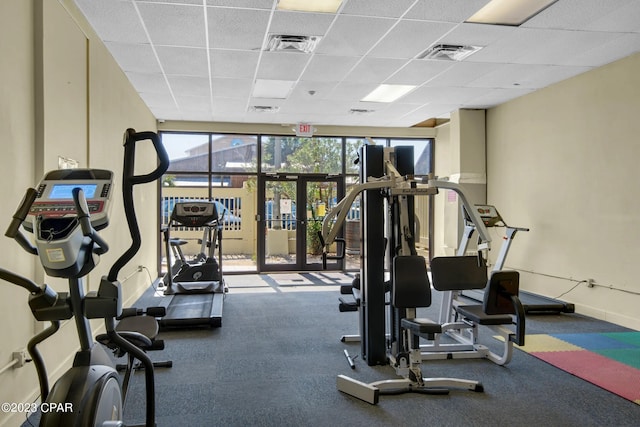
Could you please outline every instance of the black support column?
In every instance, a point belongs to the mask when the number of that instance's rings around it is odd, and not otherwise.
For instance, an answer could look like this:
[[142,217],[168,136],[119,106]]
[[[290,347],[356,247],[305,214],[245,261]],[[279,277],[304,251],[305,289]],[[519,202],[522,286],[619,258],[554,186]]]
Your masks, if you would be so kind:
[[[387,364],[386,348],[385,311],[384,267],[385,244],[384,231],[384,199],[380,191],[363,191],[361,202],[361,220],[363,247],[361,263],[361,286],[362,290],[360,315],[361,347],[362,356],[369,366]],[[367,182],[367,177],[380,177],[384,175],[384,155],[382,146],[364,145],[360,150],[360,182]]]

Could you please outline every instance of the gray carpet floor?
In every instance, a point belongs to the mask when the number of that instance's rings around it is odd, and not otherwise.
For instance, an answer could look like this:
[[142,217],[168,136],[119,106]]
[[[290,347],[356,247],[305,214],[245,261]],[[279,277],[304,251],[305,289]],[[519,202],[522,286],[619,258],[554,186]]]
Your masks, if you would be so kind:
[[[369,367],[363,359],[355,358],[356,370],[350,369],[343,352],[346,347],[352,356],[360,352],[359,343],[342,343],[338,337],[357,332],[357,313],[339,313],[337,305],[340,282],[349,283],[351,278],[335,274],[326,276],[320,275],[270,275],[226,276],[230,290],[225,299],[222,327],[214,329],[167,330],[160,334],[166,341],[166,350],[150,355],[157,360],[168,358],[174,361],[173,368],[156,370],[157,426],[530,426],[640,426],[640,406],[553,367],[516,349],[511,363],[502,368],[486,360],[448,360],[423,362],[423,374],[428,377],[453,377],[480,380],[486,389],[484,393],[456,390],[445,396],[410,394],[382,397],[375,407],[336,390],[336,375],[344,374],[365,382],[397,378],[390,366]],[[598,332],[622,331],[624,328],[578,315],[528,316],[527,333]],[[139,372],[134,378],[127,405],[127,420],[142,421],[144,416],[143,375]],[[153,304],[159,297],[151,291],[141,299],[140,304]],[[490,332],[481,330],[481,342],[494,346]],[[436,294],[433,306],[424,313],[436,318],[439,301]]]

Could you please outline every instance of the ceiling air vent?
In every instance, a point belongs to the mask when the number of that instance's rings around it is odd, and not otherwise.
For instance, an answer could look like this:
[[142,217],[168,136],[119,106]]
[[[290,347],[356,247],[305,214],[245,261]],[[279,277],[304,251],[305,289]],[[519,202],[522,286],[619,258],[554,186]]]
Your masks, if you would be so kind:
[[321,38],[320,36],[283,35],[270,34],[267,43],[265,51],[277,52],[275,51],[296,52],[309,53],[313,51]]
[[249,109],[250,112],[267,113],[275,113],[279,111],[279,107],[277,106],[262,106],[259,105],[255,106],[250,106]]
[[456,61],[460,61],[481,49],[479,46],[470,46],[446,44],[438,44],[429,48],[419,56],[418,59],[447,60]]
[[349,113],[355,115],[362,115],[369,114],[375,112],[375,110],[369,109],[363,109],[353,108],[349,110]]

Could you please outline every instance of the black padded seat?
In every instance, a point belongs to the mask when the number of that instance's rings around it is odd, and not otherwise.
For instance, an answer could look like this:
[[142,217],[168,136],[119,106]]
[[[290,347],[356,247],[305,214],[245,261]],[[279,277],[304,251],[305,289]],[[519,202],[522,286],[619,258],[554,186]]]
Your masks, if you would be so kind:
[[121,318],[116,327],[116,331],[121,334],[132,331],[137,332],[152,340],[153,340],[157,337],[159,330],[158,322],[154,317],[148,316],[133,316]]
[[401,321],[401,326],[406,329],[417,335],[424,334],[430,335],[442,332],[442,328],[440,324],[434,322],[429,319],[423,318],[402,318]]
[[171,238],[169,241],[169,243],[173,246],[180,246],[184,245],[188,243],[188,241],[182,239],[176,238]]
[[486,314],[483,310],[483,306],[479,304],[477,305],[467,305],[459,306],[455,309],[460,315],[480,325],[504,325],[513,323],[513,318],[509,315],[502,315],[498,314],[494,315]]
[[439,291],[456,291],[476,289],[484,289],[487,284],[487,271],[485,261],[477,256],[446,256],[433,258],[430,263],[433,283],[434,288]]
[[[156,339],[159,332],[159,326],[155,316],[162,317],[165,313],[164,307],[152,307],[147,309],[147,315],[141,315],[143,311],[135,308],[128,308],[124,309],[115,329],[123,338],[145,351],[164,350],[164,341]],[[115,351],[119,358],[124,354],[121,349],[111,341],[107,334],[103,333],[96,336],[96,341]]]

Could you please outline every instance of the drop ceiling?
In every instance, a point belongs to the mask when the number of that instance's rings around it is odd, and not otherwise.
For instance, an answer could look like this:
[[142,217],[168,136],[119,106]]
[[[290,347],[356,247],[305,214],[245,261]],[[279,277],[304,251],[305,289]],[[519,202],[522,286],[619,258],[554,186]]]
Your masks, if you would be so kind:
[[[278,0],[74,0],[157,119],[169,120],[291,124],[301,122],[323,125],[411,127],[433,118],[445,118],[458,108],[484,109],[495,106],[640,51],[640,0],[560,0],[518,27],[464,23],[468,18],[486,4],[486,0],[344,0],[336,14],[277,10]],[[271,35],[315,36],[315,49],[309,53],[265,50]],[[469,45],[483,48],[460,61],[418,58],[433,45]],[[415,89],[392,103],[360,101],[380,84],[415,85]]]

